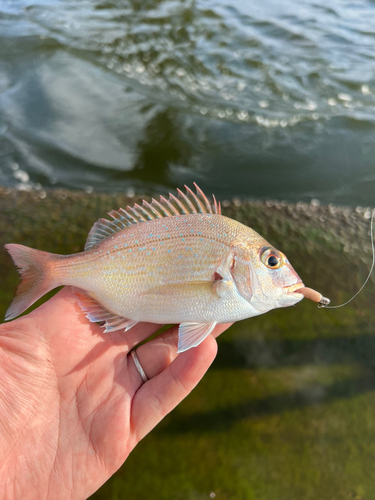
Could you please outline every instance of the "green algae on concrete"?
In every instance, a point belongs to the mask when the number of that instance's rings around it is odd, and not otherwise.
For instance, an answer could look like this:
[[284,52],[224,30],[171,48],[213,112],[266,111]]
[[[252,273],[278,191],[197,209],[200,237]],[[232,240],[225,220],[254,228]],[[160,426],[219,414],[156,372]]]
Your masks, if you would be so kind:
[[[99,499],[154,499],[197,500],[215,498],[222,500],[310,500],[375,499],[375,317],[374,306],[375,286],[373,277],[362,293],[348,306],[334,310],[322,310],[306,299],[292,308],[276,310],[261,316],[237,323],[219,339],[219,353],[209,372],[190,396],[138,445],[125,464],[92,498]],[[223,204],[223,213],[252,227],[285,253],[306,284],[320,291],[335,304],[347,300],[359,287],[365,278],[371,263],[368,208],[322,207],[317,203],[292,205],[278,202],[242,202],[234,200]],[[141,200],[118,195],[101,195],[62,191],[19,192],[0,188],[0,244],[15,242],[58,253],[73,253],[81,250],[91,225],[108,211]],[[4,315],[19,277],[7,253],[0,248],[0,314]]]

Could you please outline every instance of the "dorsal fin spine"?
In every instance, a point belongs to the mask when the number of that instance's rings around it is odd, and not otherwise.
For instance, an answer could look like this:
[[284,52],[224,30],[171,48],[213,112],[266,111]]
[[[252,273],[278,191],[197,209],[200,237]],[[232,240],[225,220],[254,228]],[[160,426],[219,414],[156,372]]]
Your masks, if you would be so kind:
[[150,214],[141,206],[137,204],[135,204],[136,210],[137,208],[138,213],[143,213],[146,217],[145,221],[146,220],[150,220]]
[[149,220],[153,220],[155,219],[155,215],[153,211],[146,206],[146,202],[143,201],[141,208],[144,213],[148,215]]
[[197,211],[193,204],[192,203],[187,197],[180,189],[177,189],[179,196],[185,201],[189,207],[191,209],[192,213],[197,213]]
[[121,214],[121,218],[127,226],[129,226],[133,225],[133,221],[131,217],[129,215],[124,209],[121,208],[117,211]]
[[190,194],[193,198],[199,208],[199,212],[202,213],[206,212],[206,211],[203,206],[199,199],[188,186],[184,185],[185,188]]
[[135,220],[137,220],[137,218],[144,222],[146,221],[146,220],[143,215],[138,212],[133,208],[129,206],[127,206],[127,210],[132,212],[136,218]]
[[186,208],[177,197],[176,197],[172,194],[170,194],[170,199],[171,199],[180,207],[184,214],[188,214],[188,212]]
[[112,221],[107,221],[107,223],[105,223],[105,226],[108,227],[109,230],[113,230],[114,227],[115,230],[119,230],[118,226]]
[[205,204],[205,211],[207,211],[209,213],[213,213],[212,211],[212,207],[207,198],[203,192],[195,182],[193,183],[197,191],[197,195],[199,193],[201,196]]
[[164,203],[168,206],[171,211],[172,209],[173,214],[178,216],[181,214],[178,211],[169,200],[166,199],[162,196],[160,196],[160,198],[163,202]]
[[213,196],[214,206],[214,211],[217,215],[218,213],[218,207],[216,199],[214,195],[211,196]]
[[117,210],[112,210],[114,211],[109,212],[109,216],[110,214],[113,219],[114,219],[118,221],[121,221],[122,224],[126,223],[127,225],[128,223],[126,217],[124,217],[120,211],[121,210],[115,211]]
[[107,228],[106,224],[105,224],[101,221],[106,219],[102,219],[100,220],[99,220],[97,224],[98,224],[97,232],[100,232],[107,235],[111,234],[111,230],[108,228]]
[[111,235],[111,233],[107,232],[101,231],[98,229],[97,231],[96,229],[96,234],[104,238],[105,238]]
[[152,204],[154,204],[161,209],[162,212],[164,212],[165,216],[169,217],[173,215],[160,203],[157,200],[153,199],[152,200]]
[[[110,225],[110,226],[115,228],[120,229],[120,228],[122,225],[122,223],[120,227],[119,226],[119,225],[116,220],[116,219],[109,221],[108,220],[108,224],[106,224],[107,226]],[[108,215],[110,215],[109,213]]]
[[148,207],[151,212],[155,214],[156,218],[161,218],[163,217],[162,214],[161,214],[150,204],[146,201],[142,202]]
[[151,203],[144,201],[141,206],[135,203],[133,207],[127,206],[126,210],[121,208],[108,213],[112,220],[101,218],[94,224],[88,236],[85,248],[87,250],[98,244],[105,239],[111,237],[116,233],[133,225],[136,224],[162,218],[182,215],[203,213],[214,214],[221,214],[221,206],[213,194],[213,202],[211,203],[201,189],[194,183],[196,190],[196,194],[186,185],[186,194],[177,188],[178,197],[170,193],[168,200],[164,196],[160,196],[160,201],[153,199]]
[[[138,219],[135,216],[128,212],[129,206],[127,206],[126,211],[124,208],[123,210],[126,215],[132,224],[134,223],[138,223]],[[135,222],[132,222],[133,221]]]

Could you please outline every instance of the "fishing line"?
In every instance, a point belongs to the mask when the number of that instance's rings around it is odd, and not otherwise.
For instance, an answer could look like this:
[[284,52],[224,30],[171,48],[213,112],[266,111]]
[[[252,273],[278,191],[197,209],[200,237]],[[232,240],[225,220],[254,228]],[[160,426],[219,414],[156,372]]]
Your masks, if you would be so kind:
[[368,275],[365,281],[361,287],[349,300],[344,303],[340,305],[332,306],[322,304],[318,305],[318,307],[323,308],[328,308],[330,309],[343,307],[352,301],[363,289],[369,280],[375,266],[375,248],[374,241],[373,226],[375,211],[375,209],[373,209],[371,218],[370,231],[371,242],[372,252],[372,264]]

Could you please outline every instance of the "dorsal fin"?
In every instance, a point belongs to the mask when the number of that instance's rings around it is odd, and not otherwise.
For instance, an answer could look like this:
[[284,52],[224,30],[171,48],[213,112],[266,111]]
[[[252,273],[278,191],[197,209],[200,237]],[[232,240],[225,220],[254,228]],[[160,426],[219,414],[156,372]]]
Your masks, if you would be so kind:
[[196,190],[196,194],[189,188],[185,184],[186,194],[185,194],[177,188],[178,196],[169,193],[169,200],[160,195],[160,201],[154,200],[150,203],[143,201],[141,206],[137,204],[132,207],[127,206],[126,210],[121,208],[108,213],[114,220],[109,220],[102,218],[97,221],[90,230],[85,246],[85,250],[88,250],[99,243],[106,238],[132,225],[159,218],[174,216],[185,214],[202,213],[221,214],[221,207],[213,194],[213,201],[211,204],[200,188],[194,183]]

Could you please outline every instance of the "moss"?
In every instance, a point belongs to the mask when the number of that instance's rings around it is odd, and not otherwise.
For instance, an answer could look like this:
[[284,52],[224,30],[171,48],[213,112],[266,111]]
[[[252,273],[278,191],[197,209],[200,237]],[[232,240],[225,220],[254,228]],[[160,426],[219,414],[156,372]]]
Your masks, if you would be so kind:
[[[375,496],[375,474],[373,470],[375,455],[375,394],[374,280],[348,307],[320,311],[313,303],[305,301],[292,308],[272,311],[265,315],[237,323],[219,339],[219,354],[205,378],[187,399],[138,445],[125,464],[92,498],[99,499],[158,499],[197,500],[215,498],[222,500],[316,500],[369,499]],[[371,260],[368,232],[369,222],[364,211],[302,204],[290,205],[274,202],[266,202],[225,203],[224,213],[252,227],[286,253],[306,284],[321,291],[335,303],[343,301],[356,291],[366,276]],[[111,209],[139,201],[118,195],[89,195],[59,191],[47,193],[22,193],[0,190],[0,243],[15,242],[59,253],[73,253],[81,250],[92,223]],[[11,299],[18,277],[9,257],[0,249],[0,314],[4,313]]]

